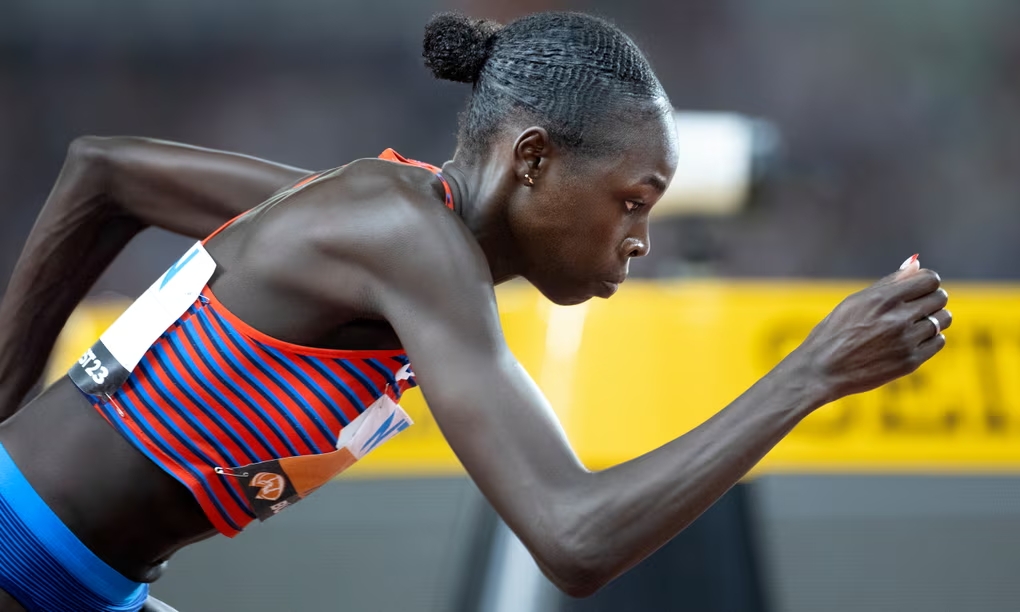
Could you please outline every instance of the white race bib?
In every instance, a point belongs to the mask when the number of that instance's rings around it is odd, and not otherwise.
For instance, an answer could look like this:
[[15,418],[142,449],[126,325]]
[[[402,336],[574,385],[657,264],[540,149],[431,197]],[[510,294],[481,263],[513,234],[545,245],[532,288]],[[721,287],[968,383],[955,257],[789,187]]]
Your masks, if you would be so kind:
[[135,301],[102,335],[99,339],[68,372],[69,376],[82,391],[94,395],[111,395],[120,387],[159,337],[185,313],[198,297],[215,270],[216,264],[200,242],[193,247]]

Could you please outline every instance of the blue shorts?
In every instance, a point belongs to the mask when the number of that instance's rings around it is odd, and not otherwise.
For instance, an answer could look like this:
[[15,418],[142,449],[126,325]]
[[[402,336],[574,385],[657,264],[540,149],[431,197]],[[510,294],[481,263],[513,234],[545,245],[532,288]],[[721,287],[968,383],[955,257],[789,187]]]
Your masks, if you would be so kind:
[[141,608],[148,596],[149,585],[131,581],[106,564],[77,539],[37,494],[0,443],[0,588],[8,593],[30,612],[134,612]]

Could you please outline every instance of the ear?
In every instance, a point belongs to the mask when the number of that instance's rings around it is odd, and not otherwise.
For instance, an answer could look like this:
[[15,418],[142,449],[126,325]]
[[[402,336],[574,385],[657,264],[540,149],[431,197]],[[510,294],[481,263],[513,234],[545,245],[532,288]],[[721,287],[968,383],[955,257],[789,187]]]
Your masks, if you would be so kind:
[[552,152],[552,143],[546,130],[541,127],[534,126],[526,129],[518,136],[514,144],[514,170],[518,181],[527,186],[533,186],[538,179],[544,168],[545,160]]

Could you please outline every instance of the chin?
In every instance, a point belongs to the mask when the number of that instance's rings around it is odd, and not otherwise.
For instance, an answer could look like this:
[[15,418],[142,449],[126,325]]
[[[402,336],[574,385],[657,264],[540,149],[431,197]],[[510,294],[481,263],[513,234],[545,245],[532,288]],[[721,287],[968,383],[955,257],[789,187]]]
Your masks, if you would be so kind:
[[570,293],[563,291],[551,291],[533,283],[534,286],[551,302],[557,305],[564,306],[568,306],[577,305],[586,302],[595,296],[590,292],[580,293]]
[[589,295],[581,297],[564,297],[556,299],[548,298],[554,303],[561,306],[569,306],[581,304],[588,301],[595,296]]

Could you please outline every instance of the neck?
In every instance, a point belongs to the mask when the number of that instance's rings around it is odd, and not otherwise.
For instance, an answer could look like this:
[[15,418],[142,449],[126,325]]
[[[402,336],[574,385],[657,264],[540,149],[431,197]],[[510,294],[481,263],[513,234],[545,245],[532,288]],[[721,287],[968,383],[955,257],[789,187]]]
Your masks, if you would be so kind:
[[455,210],[476,239],[486,257],[494,283],[498,284],[520,275],[516,261],[514,244],[506,219],[507,181],[496,163],[482,163],[476,166],[468,166],[456,159],[445,163],[442,168],[444,176],[449,182],[453,194]]

